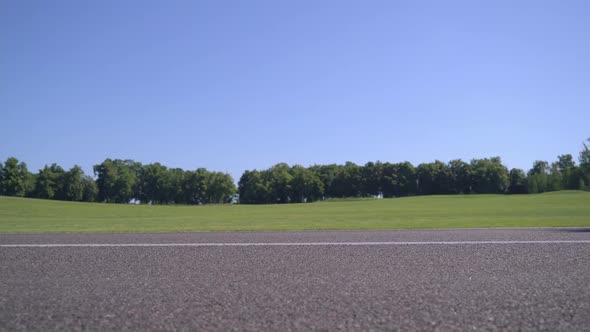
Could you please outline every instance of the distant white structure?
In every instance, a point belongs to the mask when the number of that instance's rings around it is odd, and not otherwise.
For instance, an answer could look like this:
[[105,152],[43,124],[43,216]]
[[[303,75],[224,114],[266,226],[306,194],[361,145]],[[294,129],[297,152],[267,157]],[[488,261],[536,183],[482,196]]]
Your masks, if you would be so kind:
[[373,198],[378,199],[383,199],[384,197],[382,192],[380,192],[376,195],[372,195]]

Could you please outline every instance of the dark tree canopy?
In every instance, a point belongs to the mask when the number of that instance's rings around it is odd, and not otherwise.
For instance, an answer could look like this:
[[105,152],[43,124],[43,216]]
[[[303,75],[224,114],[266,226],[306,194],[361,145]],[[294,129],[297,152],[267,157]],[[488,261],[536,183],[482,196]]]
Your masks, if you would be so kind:
[[554,163],[541,160],[535,161],[528,172],[514,168],[509,171],[503,164],[500,157],[473,159],[469,162],[458,159],[452,160],[447,163],[437,160],[415,166],[408,162],[393,163],[377,161],[359,165],[349,161],[343,164],[315,165],[308,167],[279,163],[265,170],[246,170],[239,179],[237,189],[232,178],[228,173],[209,171],[203,168],[188,170],[167,167],[157,162],[144,165],[133,160],[107,159],[93,167],[94,177],[86,175],[77,164],[67,171],[57,164],[46,165],[35,174],[28,172],[26,164],[14,158],[8,158],[4,163],[0,163],[0,191],[2,195],[89,202],[159,204],[180,204],[197,205],[235,202],[238,197],[241,204],[304,203],[333,198],[366,197],[400,197],[418,195],[459,194],[515,194],[540,193],[565,189],[588,189],[590,184],[590,138],[582,146],[577,166],[571,154],[559,155]]
[[144,165],[130,160],[114,160],[107,159],[103,163],[94,166],[99,201],[123,203],[133,200],[148,204],[194,204],[225,203],[231,201],[236,192],[233,178],[228,174],[220,172],[210,172],[203,168],[192,171],[188,171],[178,168],[168,168],[158,163]]
[[526,175],[524,171],[520,169],[512,168],[509,173],[510,181],[509,187],[508,189],[510,194],[523,194],[527,193],[527,180]]
[[3,167],[1,167],[0,178],[0,185],[1,193],[8,196],[14,196],[21,197],[25,196],[27,187],[28,172],[26,164],[23,162],[19,162],[17,158],[11,157],[6,160]]
[[99,190],[98,201],[102,202],[125,203],[129,203],[136,195],[136,190],[137,172],[141,169],[141,165],[131,160],[107,159],[102,163],[94,166],[94,173],[97,178],[96,182]]

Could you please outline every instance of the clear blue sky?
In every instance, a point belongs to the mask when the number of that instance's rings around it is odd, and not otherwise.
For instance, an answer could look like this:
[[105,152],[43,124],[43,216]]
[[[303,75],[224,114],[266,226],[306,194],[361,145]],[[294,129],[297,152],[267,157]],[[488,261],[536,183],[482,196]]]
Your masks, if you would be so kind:
[[304,164],[408,160],[415,164],[428,161],[500,156],[507,166],[528,169],[536,159],[555,161],[557,154],[570,153],[577,159],[583,140],[590,136],[590,1],[274,1],[41,1],[13,0],[0,3],[0,159],[15,155],[34,171],[53,161],[67,168],[79,163],[87,173],[104,158],[126,158],[188,169],[200,167],[228,172],[237,179],[245,169],[266,168],[279,162]]

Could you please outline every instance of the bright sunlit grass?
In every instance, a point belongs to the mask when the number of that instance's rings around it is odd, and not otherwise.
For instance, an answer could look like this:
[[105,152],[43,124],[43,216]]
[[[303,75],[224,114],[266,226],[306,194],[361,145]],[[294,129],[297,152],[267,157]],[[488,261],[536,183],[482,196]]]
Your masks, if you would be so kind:
[[281,230],[318,230],[455,228],[478,227],[525,227],[590,226],[590,192],[564,191],[535,195],[481,195],[427,196],[392,199],[335,200],[308,204],[268,205],[160,206],[146,206],[66,202],[6,197],[0,197],[0,233],[90,232],[153,232],[208,231]]

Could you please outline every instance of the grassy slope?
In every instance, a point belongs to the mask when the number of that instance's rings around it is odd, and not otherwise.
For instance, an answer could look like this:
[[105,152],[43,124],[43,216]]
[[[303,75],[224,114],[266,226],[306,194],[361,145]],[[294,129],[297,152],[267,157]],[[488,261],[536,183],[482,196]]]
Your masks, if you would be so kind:
[[503,195],[431,196],[376,200],[339,200],[306,204],[276,205],[172,206],[147,206],[77,203],[4,197],[0,197],[0,233],[67,232],[147,232],[194,231],[271,230],[338,229],[393,229],[428,228],[568,226],[590,226],[590,192],[567,191],[534,195],[507,196]]

